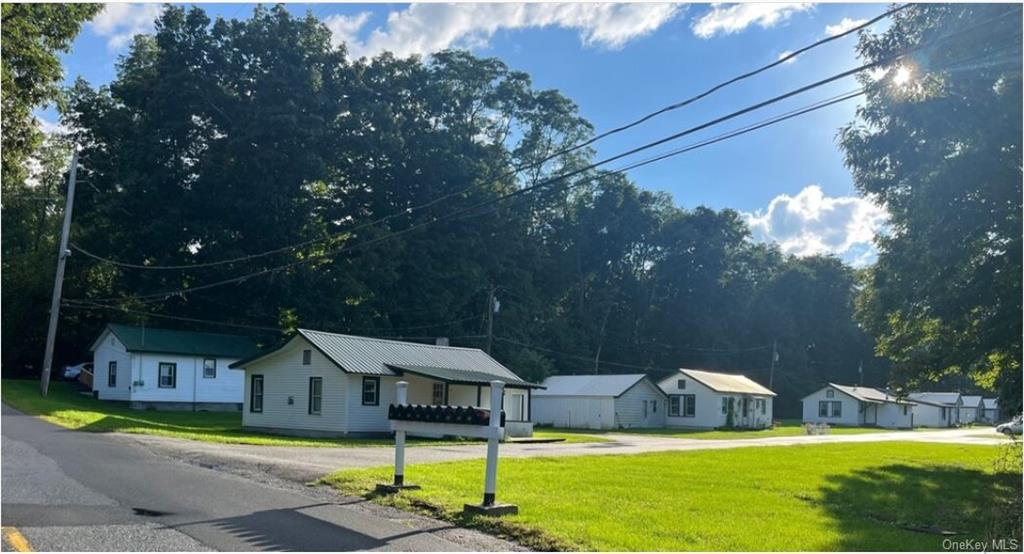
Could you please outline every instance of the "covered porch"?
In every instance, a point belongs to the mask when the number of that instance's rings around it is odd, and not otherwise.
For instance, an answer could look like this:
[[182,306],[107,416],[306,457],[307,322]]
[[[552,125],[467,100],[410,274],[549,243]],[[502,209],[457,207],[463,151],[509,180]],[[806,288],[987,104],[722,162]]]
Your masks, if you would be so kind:
[[408,401],[413,404],[471,406],[490,409],[490,381],[497,379],[505,381],[505,388],[502,408],[505,412],[505,430],[507,437],[532,437],[533,427],[530,410],[531,390],[541,386],[515,378],[501,379],[487,373],[419,365],[387,364],[388,368],[395,372],[401,379],[409,383],[408,390]]

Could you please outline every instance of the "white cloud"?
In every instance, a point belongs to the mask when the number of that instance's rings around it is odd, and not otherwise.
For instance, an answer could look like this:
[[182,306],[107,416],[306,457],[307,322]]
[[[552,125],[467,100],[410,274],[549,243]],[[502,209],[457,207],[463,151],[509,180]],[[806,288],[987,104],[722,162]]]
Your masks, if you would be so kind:
[[767,210],[743,214],[755,238],[761,241],[778,243],[783,252],[800,256],[820,254],[835,254],[855,265],[866,265],[875,259],[876,251],[872,241],[876,234],[883,230],[887,221],[887,214],[884,209],[867,199],[855,196],[826,197],[819,185],[808,185],[795,196],[783,194],[776,197],[770,202]]
[[529,3],[429,4],[411,4],[406,10],[390,12],[385,25],[374,29],[361,41],[358,36],[370,19],[370,14],[364,12],[354,16],[333,15],[325,19],[325,24],[331,29],[335,43],[345,42],[353,57],[372,56],[388,50],[400,57],[416,54],[429,54],[450,47],[485,48],[490,38],[500,30],[548,27],[558,27],[578,31],[583,45],[619,49],[631,40],[649,34],[674,17],[682,9],[678,4],[656,3],[635,4]]
[[827,25],[825,29],[826,34],[830,36],[835,36],[843,33],[853,28],[862,25],[868,21],[865,19],[854,20],[849,18],[843,18],[840,22],[834,25]]
[[755,24],[763,28],[768,28],[785,21],[795,13],[812,9],[813,3],[757,3],[724,5],[726,4],[711,4],[711,9],[692,24],[692,30],[699,38],[710,38],[719,34],[733,34],[744,30],[750,26]]
[[94,33],[107,39],[107,46],[109,50],[114,51],[119,50],[130,43],[133,37],[138,34],[152,32],[154,20],[158,17],[164,7],[160,4],[144,4],[108,3],[100,13],[94,17],[90,24]]
[[[781,60],[789,56],[794,52],[787,50],[779,54],[777,60]],[[784,65],[795,63],[798,58],[798,56],[790,59],[784,62]]]

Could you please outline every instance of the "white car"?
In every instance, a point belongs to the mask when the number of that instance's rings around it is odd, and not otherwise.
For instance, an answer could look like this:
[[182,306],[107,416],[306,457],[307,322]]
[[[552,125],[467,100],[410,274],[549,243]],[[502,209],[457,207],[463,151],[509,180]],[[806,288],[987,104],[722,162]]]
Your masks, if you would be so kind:
[[70,366],[68,366],[64,369],[63,378],[73,380],[78,378],[83,369],[88,372],[92,371],[93,364],[88,362]]
[[995,428],[996,431],[1007,435],[1022,435],[1022,416],[1018,416],[1010,421],[999,425]]

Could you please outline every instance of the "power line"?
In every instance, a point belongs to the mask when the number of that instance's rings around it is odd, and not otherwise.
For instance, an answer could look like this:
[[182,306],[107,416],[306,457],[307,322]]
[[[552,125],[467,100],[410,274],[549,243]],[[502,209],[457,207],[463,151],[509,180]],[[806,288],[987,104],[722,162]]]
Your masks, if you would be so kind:
[[801,48],[773,62],[720,83],[696,95],[649,113],[628,123],[604,132],[582,142],[552,153],[537,161],[519,166],[495,178],[440,196],[420,205],[409,207],[389,215],[325,236],[254,254],[221,260],[191,264],[165,265],[142,264],[117,261],[91,252],[74,243],[72,248],[93,259],[126,268],[144,270],[189,270],[238,263],[288,251],[318,243],[371,226],[386,222],[394,218],[432,207],[445,200],[462,195],[474,189],[485,185],[494,184],[529,169],[536,168],[557,157],[565,155],[586,147],[608,137],[636,127],[663,114],[685,107],[737,82],[750,78],[785,63],[801,54],[861,30],[910,6],[908,3],[894,8],[842,33],[822,39]]
[[[589,357],[555,350],[528,344],[502,337],[494,337],[494,340],[511,344],[534,350],[545,352],[592,363],[594,362],[594,356]],[[675,372],[677,369],[669,369],[656,367],[603,361],[598,362],[599,364],[608,365],[647,371],[654,371]]]
[[[157,301],[193,292],[246,281],[251,278],[292,268],[358,248],[374,245],[415,231],[438,222],[449,220],[482,207],[527,194],[559,181],[579,175],[606,164],[677,139],[803,93],[869,69],[901,59],[911,53],[989,22],[985,20],[934,40],[911,47],[891,56],[839,73],[712,120],[591,164],[587,166],[540,182],[486,201],[411,226],[405,229],[385,234],[355,245],[339,247],[316,255],[277,266],[207,284],[131,297],[137,301]],[[660,160],[675,154],[670,153],[654,159],[643,161],[623,169],[627,170]],[[121,298],[112,297],[98,300],[121,300]],[[603,174],[596,178],[603,178],[610,174]]]

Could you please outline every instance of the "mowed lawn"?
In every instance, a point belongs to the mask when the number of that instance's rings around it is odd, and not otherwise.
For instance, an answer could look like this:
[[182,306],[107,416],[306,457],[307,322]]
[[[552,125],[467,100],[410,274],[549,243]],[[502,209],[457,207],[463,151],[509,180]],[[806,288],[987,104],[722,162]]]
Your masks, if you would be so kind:
[[[38,381],[3,379],[0,383],[0,392],[3,402],[26,414],[37,415],[50,422],[71,429],[93,432],[117,432],[154,435],[217,443],[274,446],[309,446],[332,447],[387,446],[395,444],[392,438],[313,438],[291,437],[244,431],[240,412],[180,412],[130,409],[124,405],[98,400],[87,394],[83,394],[70,382],[52,381],[47,398],[40,397]],[[567,442],[599,442],[607,440],[600,437],[552,432],[535,433],[536,438],[565,438]],[[466,442],[458,439],[420,439],[410,438],[410,445],[447,444]]]
[[[497,499],[518,504],[520,515],[501,519],[460,516],[463,503],[481,501],[484,465],[482,460],[410,466],[405,479],[424,488],[390,498],[369,493],[375,483],[389,481],[391,468],[336,472],[323,480],[346,493],[373,497],[379,502],[431,512],[434,516],[508,535],[535,549],[624,551],[909,550],[940,551],[945,530],[957,533],[954,538],[986,538],[992,530],[1006,538],[1015,524],[1019,538],[1020,518],[1009,524],[1003,520],[1020,514],[1021,483],[1020,446],[985,446],[888,442],[752,448],[644,454],[500,460]],[[997,459],[1008,460],[1000,470]]]

